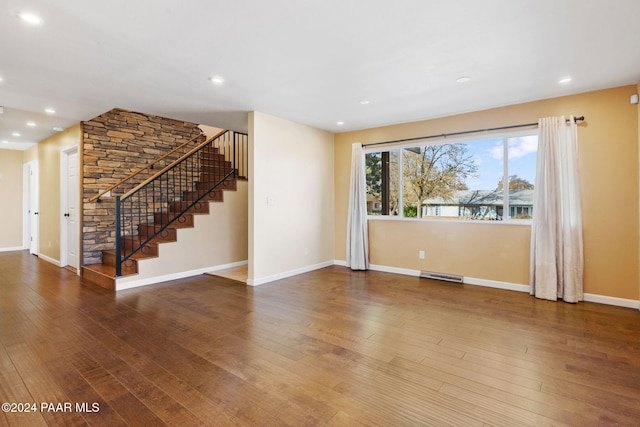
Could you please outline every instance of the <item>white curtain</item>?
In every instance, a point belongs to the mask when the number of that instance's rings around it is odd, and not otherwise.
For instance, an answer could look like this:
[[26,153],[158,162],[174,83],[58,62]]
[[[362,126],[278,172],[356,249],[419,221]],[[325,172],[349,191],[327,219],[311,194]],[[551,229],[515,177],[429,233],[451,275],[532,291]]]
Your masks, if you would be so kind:
[[532,227],[530,276],[531,294],[543,299],[554,300],[560,299],[573,303],[583,300],[583,247],[580,191],[578,177],[578,151],[577,128],[572,115],[567,119],[560,117],[540,118],[535,190],[534,188],[534,217]]
[[346,247],[346,266],[354,270],[367,270],[369,266],[368,253],[368,228],[367,221],[365,159],[362,144],[355,142],[352,146],[352,153],[350,187]]

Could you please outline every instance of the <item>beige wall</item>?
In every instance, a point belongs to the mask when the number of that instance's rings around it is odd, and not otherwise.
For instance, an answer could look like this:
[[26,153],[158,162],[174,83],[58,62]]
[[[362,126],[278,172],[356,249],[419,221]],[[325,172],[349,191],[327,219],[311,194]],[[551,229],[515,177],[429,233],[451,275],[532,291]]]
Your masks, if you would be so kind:
[[3,206],[0,210],[1,214],[0,219],[0,251],[4,249],[17,249],[23,247],[23,164],[23,151],[0,149],[0,200],[2,200]]
[[[249,280],[255,284],[270,280],[276,276],[333,261],[334,199],[333,167],[334,153],[333,134],[310,127],[257,112],[249,113],[249,171],[250,175],[249,206]],[[269,205],[267,199],[273,201]]]
[[[460,131],[535,122],[541,117],[561,115],[585,115],[586,121],[579,126],[579,162],[583,200],[585,267],[585,293],[639,300],[638,276],[639,272],[639,257],[638,114],[636,106],[629,105],[629,97],[639,89],[636,85],[622,87],[436,119],[339,134],[335,135],[335,258],[344,260],[351,143],[356,142],[369,143]],[[415,220],[395,221],[370,221],[371,263],[394,267],[460,274],[480,279],[528,284],[529,227],[500,224],[445,223]],[[418,260],[418,249],[425,249],[425,260]]]
[[[39,171],[39,253],[53,260],[60,261],[60,244],[61,222],[60,201],[61,197],[60,182],[60,154],[63,149],[76,146],[81,150],[81,142],[82,134],[80,122],[77,124],[42,141],[37,146],[37,156]],[[24,156],[31,158],[32,154],[29,150]]]

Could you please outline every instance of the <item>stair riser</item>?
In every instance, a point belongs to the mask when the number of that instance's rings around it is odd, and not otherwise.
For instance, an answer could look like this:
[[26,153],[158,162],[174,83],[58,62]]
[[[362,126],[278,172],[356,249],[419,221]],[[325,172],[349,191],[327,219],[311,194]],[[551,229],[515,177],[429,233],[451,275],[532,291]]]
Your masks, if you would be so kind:
[[[194,226],[194,222],[193,215],[188,213],[183,215],[171,223],[171,227],[180,228],[190,228]],[[154,224],[163,226],[164,225],[174,218],[174,216],[166,213],[154,213]]]
[[[200,202],[188,209],[187,213],[194,214],[209,214],[209,203],[206,201]],[[170,212],[180,212],[188,207],[192,203],[185,201],[181,202],[171,202],[169,206]]]
[[[126,253],[131,251],[139,246],[141,242],[147,239],[138,239],[137,237],[133,238],[127,237],[129,238],[123,238],[122,245],[122,251]],[[151,257],[158,256],[158,247],[157,243],[151,242],[144,246],[141,250],[146,256]]]
[[[161,234],[153,238],[152,241],[161,242],[169,242],[177,240],[177,232],[175,228],[169,227],[162,231]],[[143,240],[145,240],[154,234],[157,228],[153,225],[141,224],[138,226],[139,234]]]
[[[223,182],[218,185],[214,190],[236,190],[236,180],[232,178],[228,178]],[[196,182],[196,190],[201,191],[205,191],[211,188],[212,184],[214,184],[217,182],[208,182]]]
[[226,159],[224,155],[218,154],[214,154],[216,155],[203,156],[199,158],[201,165],[226,165],[224,164],[230,165],[231,163],[230,161],[226,161]]
[[[138,261],[130,259],[122,264],[122,274],[125,275],[136,274],[138,273],[137,262]],[[115,254],[108,252],[103,252],[102,257],[102,264],[115,267],[116,265],[115,258]]]
[[[201,201],[207,202],[211,201],[212,202],[223,202],[223,191],[216,190],[204,197]],[[188,192],[183,192],[183,200],[188,201],[193,201],[198,199],[205,191],[190,191]]]

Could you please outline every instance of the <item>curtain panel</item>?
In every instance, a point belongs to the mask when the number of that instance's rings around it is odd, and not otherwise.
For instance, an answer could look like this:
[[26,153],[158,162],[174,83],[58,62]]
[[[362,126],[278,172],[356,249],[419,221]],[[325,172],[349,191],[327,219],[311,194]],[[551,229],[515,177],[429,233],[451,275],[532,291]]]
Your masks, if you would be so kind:
[[578,173],[578,149],[577,126],[572,115],[568,120],[563,117],[543,118],[539,120],[538,152],[534,193],[534,215],[531,232],[530,293],[538,298],[553,300],[561,299],[573,303],[583,300],[583,248],[581,203]]
[[354,270],[367,270],[369,266],[368,229],[367,218],[366,195],[366,177],[364,151],[361,143],[354,143],[352,146],[352,155],[350,185],[346,247],[346,266]]

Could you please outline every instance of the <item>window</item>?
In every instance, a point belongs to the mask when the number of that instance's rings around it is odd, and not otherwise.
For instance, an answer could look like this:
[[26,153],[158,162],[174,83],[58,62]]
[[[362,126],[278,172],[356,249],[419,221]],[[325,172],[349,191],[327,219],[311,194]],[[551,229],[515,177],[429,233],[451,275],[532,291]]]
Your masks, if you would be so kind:
[[399,146],[366,151],[367,209],[369,215],[386,215],[410,218],[437,218],[494,221],[514,219],[531,219],[534,211],[533,202],[537,147],[537,133],[523,133],[503,135],[491,138],[408,146]]

